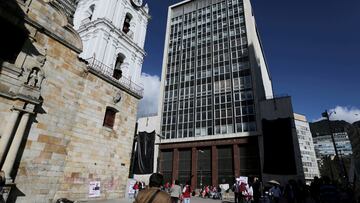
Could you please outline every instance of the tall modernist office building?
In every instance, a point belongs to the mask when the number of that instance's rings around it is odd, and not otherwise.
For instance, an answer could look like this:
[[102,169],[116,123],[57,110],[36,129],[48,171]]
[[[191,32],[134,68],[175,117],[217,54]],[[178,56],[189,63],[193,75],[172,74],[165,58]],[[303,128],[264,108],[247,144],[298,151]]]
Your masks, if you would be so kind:
[[234,177],[239,175],[252,176],[262,176],[261,161],[262,141],[260,137],[262,133],[260,110],[260,103],[268,98],[273,98],[272,85],[263,53],[251,6],[249,0],[186,0],[169,7],[163,63],[161,94],[159,113],[161,117],[161,134],[165,138],[161,140],[159,169],[168,181],[172,179],[178,179],[183,183],[191,179],[193,186],[227,183],[231,183]]
[[305,116],[300,114],[294,114],[295,122],[300,148],[301,154],[304,173],[305,179],[307,183],[309,183],[313,180],[315,176],[320,177],[320,174],[315,151],[314,144],[309,124]]

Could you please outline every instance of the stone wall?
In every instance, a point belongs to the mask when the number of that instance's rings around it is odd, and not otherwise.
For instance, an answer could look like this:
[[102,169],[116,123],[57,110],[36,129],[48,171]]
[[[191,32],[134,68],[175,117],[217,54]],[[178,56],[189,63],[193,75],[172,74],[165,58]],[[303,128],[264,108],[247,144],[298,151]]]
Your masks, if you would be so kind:
[[[44,112],[36,116],[37,123],[32,125],[16,181],[19,187],[26,195],[23,202],[28,202],[30,196],[46,200],[61,197],[68,197],[72,199],[87,199],[89,181],[96,180],[101,181],[102,189],[102,198],[118,198],[124,195],[124,188],[127,180],[128,168],[130,164],[131,143],[133,138],[136,115],[137,99],[127,94],[123,94],[122,101],[114,106],[113,98],[118,89],[92,74],[84,72],[84,64],[79,63],[77,55],[52,39],[42,35],[44,43],[48,48],[48,60],[46,66],[47,76],[41,91],[44,102],[42,106]],[[113,130],[102,126],[106,106],[111,106],[119,110]],[[121,166],[122,162],[126,166]]]
[[[34,0],[30,8],[29,16],[32,22],[39,23],[36,27],[31,21],[25,21],[25,26],[29,30],[31,38],[31,44],[45,55],[46,60],[41,68],[44,73],[44,80],[38,90],[41,94],[37,100],[41,101],[38,105],[27,99],[13,95],[7,98],[0,94],[0,131],[5,128],[7,122],[13,106],[21,109],[26,104],[31,104],[35,106],[34,111],[30,116],[23,138],[23,145],[19,148],[13,170],[14,184],[25,195],[17,198],[18,202],[53,202],[60,197],[64,197],[75,200],[88,200],[89,181],[101,181],[101,199],[112,199],[124,197],[130,163],[131,151],[135,127],[138,99],[95,75],[89,72],[85,63],[78,58],[81,42],[79,37],[71,37],[73,33],[70,28],[65,26],[63,14],[42,1]],[[112,107],[118,111],[113,129],[102,126],[107,106]],[[0,75],[0,87],[8,87],[13,85],[3,76],[4,70]],[[18,57],[29,58],[33,57],[26,46]],[[122,97],[120,102],[114,103],[114,97],[120,90]],[[13,77],[18,79],[20,86],[24,84],[23,77],[14,73]],[[15,66],[25,69],[30,61],[24,60],[20,67],[17,62]],[[7,88],[0,89],[2,93],[11,95]],[[38,29],[38,25],[44,25],[43,29]]]

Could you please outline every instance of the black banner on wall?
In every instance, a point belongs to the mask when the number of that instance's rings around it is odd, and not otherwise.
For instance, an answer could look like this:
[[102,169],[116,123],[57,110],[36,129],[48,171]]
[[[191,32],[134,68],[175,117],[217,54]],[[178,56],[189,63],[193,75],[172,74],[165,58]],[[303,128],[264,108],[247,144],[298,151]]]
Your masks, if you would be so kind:
[[282,119],[270,120],[262,119],[264,147],[264,173],[282,175],[293,175],[297,174],[296,166],[293,140],[292,133],[292,122],[291,118],[280,118]]
[[149,174],[153,173],[154,155],[155,138],[156,134],[154,130],[153,132],[149,133],[145,132],[140,132],[138,133],[136,141],[137,141],[135,154],[134,167],[134,174]]

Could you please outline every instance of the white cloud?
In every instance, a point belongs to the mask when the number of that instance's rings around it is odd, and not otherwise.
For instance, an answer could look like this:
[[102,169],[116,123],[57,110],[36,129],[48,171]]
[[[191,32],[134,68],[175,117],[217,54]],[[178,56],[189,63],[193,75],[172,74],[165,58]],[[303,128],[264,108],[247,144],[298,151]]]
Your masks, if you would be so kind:
[[141,83],[143,84],[144,88],[144,96],[142,100],[140,100],[138,111],[138,116],[141,117],[150,115],[155,114],[157,113],[158,105],[160,90],[160,80],[159,76],[155,75],[151,75],[144,73],[142,73],[141,78]]
[[[353,123],[360,120],[360,109],[356,107],[350,107],[344,106],[346,107],[340,106],[336,106],[335,108],[328,110],[329,114],[331,112],[335,112],[330,115],[330,120],[343,120],[349,123]],[[315,119],[313,122],[319,121],[325,119],[323,118],[318,118],[320,119]]]
[[331,115],[330,119],[333,120],[343,120],[349,123],[353,123],[360,120],[360,109],[356,107],[350,107],[336,106],[335,108],[330,110],[330,112],[335,112]]

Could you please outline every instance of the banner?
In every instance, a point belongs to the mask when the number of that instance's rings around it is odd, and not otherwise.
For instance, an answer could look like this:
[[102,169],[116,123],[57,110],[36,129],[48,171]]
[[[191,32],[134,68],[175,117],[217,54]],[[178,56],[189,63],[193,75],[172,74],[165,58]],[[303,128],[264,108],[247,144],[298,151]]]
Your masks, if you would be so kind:
[[156,134],[154,130],[153,132],[149,133],[145,132],[139,132],[137,136],[137,145],[135,153],[134,168],[134,174],[149,174],[153,173],[154,155],[155,138]]
[[89,197],[100,197],[100,182],[98,181],[93,181],[89,183]]

